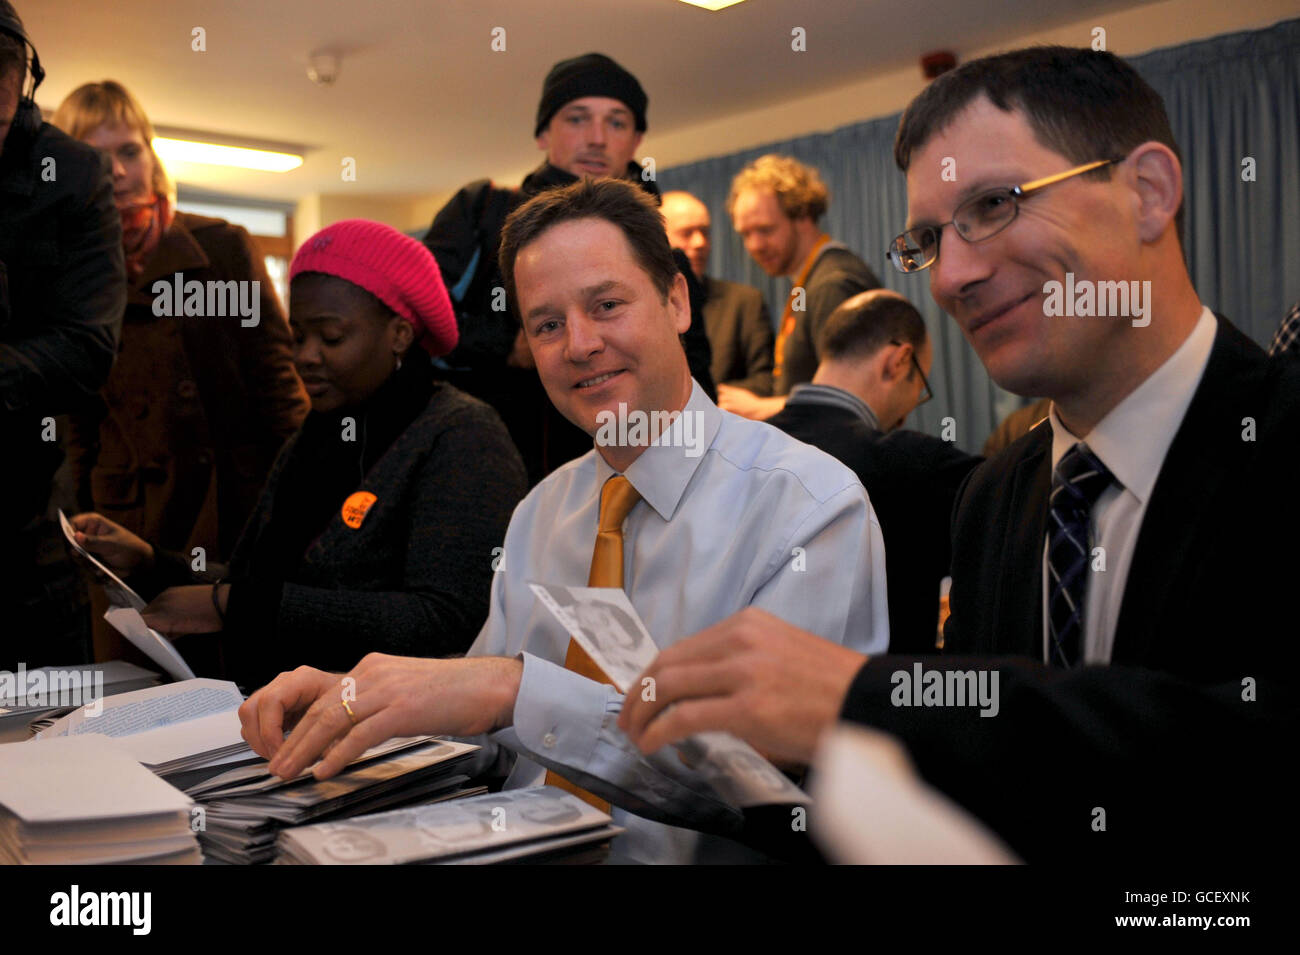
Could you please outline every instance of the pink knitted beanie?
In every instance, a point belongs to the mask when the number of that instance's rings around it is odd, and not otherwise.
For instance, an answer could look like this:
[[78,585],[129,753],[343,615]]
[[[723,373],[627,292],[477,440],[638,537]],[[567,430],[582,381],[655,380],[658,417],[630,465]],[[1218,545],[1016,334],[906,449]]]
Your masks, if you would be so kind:
[[456,318],[436,261],[425,245],[384,224],[368,220],[352,219],[335,223],[316,233],[305,241],[294,256],[289,271],[290,281],[302,272],[316,272],[338,277],[367,290],[414,326],[419,343],[434,357],[443,355],[455,348],[458,338]]

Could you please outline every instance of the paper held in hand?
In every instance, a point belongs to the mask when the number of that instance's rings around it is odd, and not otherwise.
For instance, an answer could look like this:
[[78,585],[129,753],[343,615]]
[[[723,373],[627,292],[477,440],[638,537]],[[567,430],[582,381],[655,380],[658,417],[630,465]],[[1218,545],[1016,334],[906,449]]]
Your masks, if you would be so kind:
[[147,626],[140,614],[147,604],[138,594],[98,559],[75,541],[75,529],[60,508],[59,520],[74,561],[103,587],[111,608],[103,617],[138,649],[145,654],[174,680],[194,679],[195,674],[168,640]]
[[[635,680],[654,660],[660,652],[622,588],[588,588],[529,583],[533,592],[585,652],[596,662],[621,693],[645,691]],[[699,733],[675,744],[685,763],[697,772],[728,802],[742,809],[761,805],[810,804],[810,798],[778,769],[745,742],[725,732]]]
[[156,631],[148,627],[140,613],[134,607],[117,607],[106,612],[103,618],[160,667],[174,680],[181,681],[195,678],[195,674],[172,644]]
[[74,561],[103,587],[111,607],[130,607],[138,611],[143,610],[147,604],[137,593],[96,557],[75,541],[75,530],[63,511],[58,509],[59,520],[67,543],[74,556]]

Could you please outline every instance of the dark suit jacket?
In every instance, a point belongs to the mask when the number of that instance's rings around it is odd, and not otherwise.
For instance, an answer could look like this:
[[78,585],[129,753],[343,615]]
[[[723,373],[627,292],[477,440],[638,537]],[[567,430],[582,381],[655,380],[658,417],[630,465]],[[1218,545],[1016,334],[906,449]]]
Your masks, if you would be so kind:
[[1044,397],[1007,415],[998,425],[986,441],[982,449],[984,457],[993,457],[1009,446],[1035,426],[1049,416],[1052,401]]
[[711,372],[714,383],[723,383],[747,389],[760,396],[770,396],[772,392],[772,374],[774,362],[774,330],[761,292],[754,287],[705,276],[701,283],[706,295],[703,310],[708,339],[712,349]]
[[[954,518],[952,614],[945,632],[945,659],[922,662],[957,670],[999,668],[1000,708],[996,718],[981,718],[973,708],[892,706],[893,673],[913,666],[909,657],[879,657],[862,668],[846,700],[844,716],[895,732],[908,745],[923,777],[989,822],[1024,858],[1049,860],[1252,859],[1261,846],[1296,836],[1295,813],[1283,778],[1297,731],[1295,588],[1300,502],[1294,486],[1300,471],[1300,365],[1272,360],[1221,316],[1207,368],[1162,466],[1144,517],[1126,583],[1110,666],[1063,671],[1042,666],[1042,559],[1050,475],[1050,427],[1038,427],[972,473],[959,496]],[[1097,809],[1105,810],[1105,831],[1096,831]]]
[[949,574],[951,517],[957,489],[981,459],[964,453],[948,442],[914,431],[880,432],[846,408],[793,401],[767,422],[798,439],[826,451],[854,470],[865,488],[881,526],[886,552],[891,653],[934,654],[936,645],[940,580]]
[[880,287],[880,281],[864,261],[848,249],[836,246],[825,250],[816,260],[805,283],[805,311],[796,315],[795,327],[786,341],[781,375],[775,383],[775,394],[787,395],[794,386],[811,380],[820,361],[819,338],[826,321],[839,305],[855,294]]

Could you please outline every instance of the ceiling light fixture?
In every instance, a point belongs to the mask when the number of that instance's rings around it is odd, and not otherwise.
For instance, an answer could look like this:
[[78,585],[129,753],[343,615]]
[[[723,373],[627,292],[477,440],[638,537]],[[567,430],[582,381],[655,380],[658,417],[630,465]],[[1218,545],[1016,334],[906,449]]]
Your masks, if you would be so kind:
[[681,2],[715,12],[742,2],[744,0],[679,0]]
[[234,167],[273,172],[287,172],[302,165],[303,157],[296,154],[156,136],[152,141],[155,151],[164,162],[175,161]]

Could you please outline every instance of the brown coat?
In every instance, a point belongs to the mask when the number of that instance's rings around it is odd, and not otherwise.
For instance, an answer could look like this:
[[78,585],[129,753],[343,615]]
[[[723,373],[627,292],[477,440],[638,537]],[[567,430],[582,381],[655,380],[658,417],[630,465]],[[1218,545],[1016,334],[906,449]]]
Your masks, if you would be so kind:
[[[159,547],[189,553],[193,546],[204,546],[208,560],[227,560],[282,443],[297,429],[308,411],[308,401],[293,366],[290,331],[263,262],[244,229],[217,219],[178,213],[140,278],[129,291],[119,354],[95,409],[72,420],[69,449],[79,505],[115,520]],[[177,271],[183,281],[260,281],[260,320],[256,326],[244,327],[239,316],[155,316],[153,283],[164,279],[170,286]]]

